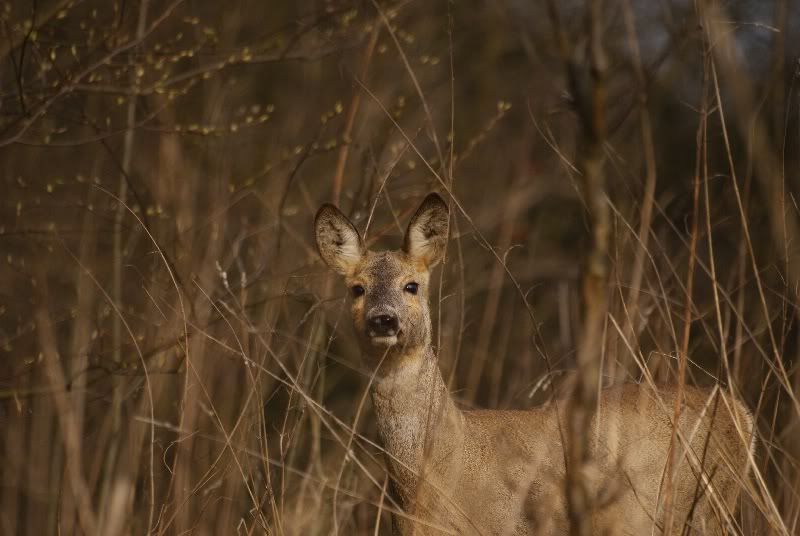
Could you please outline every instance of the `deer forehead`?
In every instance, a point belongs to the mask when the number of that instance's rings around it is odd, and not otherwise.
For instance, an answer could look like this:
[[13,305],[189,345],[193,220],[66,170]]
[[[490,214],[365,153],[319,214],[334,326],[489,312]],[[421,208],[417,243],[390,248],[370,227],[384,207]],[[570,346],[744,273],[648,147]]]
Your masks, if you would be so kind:
[[380,252],[368,252],[363,256],[352,277],[353,281],[370,287],[387,286],[407,283],[412,281],[422,284],[427,282],[427,270],[420,270],[418,265],[414,262],[402,251],[384,251]]

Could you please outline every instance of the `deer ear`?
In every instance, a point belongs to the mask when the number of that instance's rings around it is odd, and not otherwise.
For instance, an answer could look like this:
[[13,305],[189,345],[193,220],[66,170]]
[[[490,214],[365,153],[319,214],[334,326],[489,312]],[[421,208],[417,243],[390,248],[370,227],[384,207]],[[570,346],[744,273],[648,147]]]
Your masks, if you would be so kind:
[[319,253],[324,262],[333,270],[342,275],[351,275],[364,252],[363,242],[357,230],[347,217],[337,208],[330,204],[324,204],[318,211],[315,218],[315,236]]
[[431,193],[423,201],[410,221],[404,240],[404,251],[414,259],[421,261],[429,270],[443,258],[448,238],[449,222],[449,207],[438,194]]

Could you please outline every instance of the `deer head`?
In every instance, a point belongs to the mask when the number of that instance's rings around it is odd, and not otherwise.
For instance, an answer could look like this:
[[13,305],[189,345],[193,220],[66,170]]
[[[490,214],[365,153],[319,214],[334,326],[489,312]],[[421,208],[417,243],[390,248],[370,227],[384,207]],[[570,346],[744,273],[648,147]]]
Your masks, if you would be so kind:
[[449,208],[440,196],[432,193],[426,197],[410,221],[401,250],[374,252],[367,250],[359,233],[347,217],[333,205],[325,204],[319,210],[315,219],[315,236],[320,256],[329,267],[344,277],[351,293],[351,311],[354,327],[364,354],[381,358],[386,355],[412,352],[427,348],[431,341],[431,325],[428,295],[430,271],[443,257],[448,237]]

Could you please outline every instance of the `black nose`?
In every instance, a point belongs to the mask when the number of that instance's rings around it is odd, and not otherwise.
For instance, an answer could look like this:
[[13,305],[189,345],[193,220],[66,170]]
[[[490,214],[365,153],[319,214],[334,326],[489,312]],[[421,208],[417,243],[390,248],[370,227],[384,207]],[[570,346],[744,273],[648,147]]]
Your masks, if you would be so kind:
[[372,336],[392,336],[397,334],[399,325],[397,317],[389,314],[378,314],[368,318],[368,322],[369,334]]

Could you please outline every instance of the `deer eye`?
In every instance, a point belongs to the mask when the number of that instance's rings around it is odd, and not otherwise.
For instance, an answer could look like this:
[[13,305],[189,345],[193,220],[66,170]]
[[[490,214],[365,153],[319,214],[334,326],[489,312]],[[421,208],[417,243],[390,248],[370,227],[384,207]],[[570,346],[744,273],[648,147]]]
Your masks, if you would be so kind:
[[409,282],[411,283],[406,284],[404,288],[405,291],[409,293],[414,295],[418,293],[418,283],[414,282]]
[[365,291],[364,287],[360,285],[354,285],[351,289],[353,297],[357,298],[364,295]]

